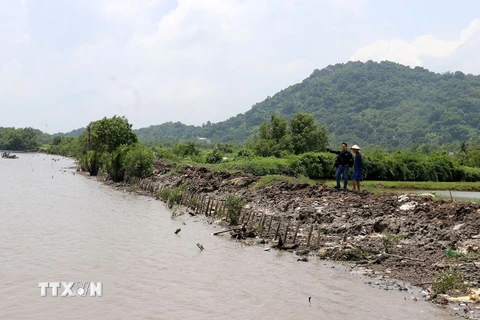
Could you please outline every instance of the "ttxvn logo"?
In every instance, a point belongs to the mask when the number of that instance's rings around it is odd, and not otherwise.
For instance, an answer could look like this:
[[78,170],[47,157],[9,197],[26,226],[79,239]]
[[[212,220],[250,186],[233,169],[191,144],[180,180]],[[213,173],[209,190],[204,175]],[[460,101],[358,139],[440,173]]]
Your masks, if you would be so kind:
[[41,296],[46,297],[49,290],[47,289],[51,289],[51,296],[57,297],[59,293],[59,289],[62,288],[61,296],[64,297],[70,296],[69,297],[81,296],[83,297],[87,296],[88,292],[91,297],[97,296],[100,297],[102,296],[102,283],[100,282],[39,282],[38,287],[41,288]]

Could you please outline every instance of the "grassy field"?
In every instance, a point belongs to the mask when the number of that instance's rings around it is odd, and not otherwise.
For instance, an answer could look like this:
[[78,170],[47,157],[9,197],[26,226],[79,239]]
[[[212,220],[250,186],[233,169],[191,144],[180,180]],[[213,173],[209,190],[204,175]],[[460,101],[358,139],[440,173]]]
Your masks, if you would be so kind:
[[[402,181],[370,181],[366,180],[361,182],[361,188],[364,190],[374,191],[378,191],[411,190],[436,190],[440,191],[444,190],[446,191],[450,190],[455,191],[480,191],[480,182],[424,182]],[[317,181],[324,183],[328,185],[335,186],[335,181],[331,180],[323,181]],[[352,185],[349,183],[350,187]]]

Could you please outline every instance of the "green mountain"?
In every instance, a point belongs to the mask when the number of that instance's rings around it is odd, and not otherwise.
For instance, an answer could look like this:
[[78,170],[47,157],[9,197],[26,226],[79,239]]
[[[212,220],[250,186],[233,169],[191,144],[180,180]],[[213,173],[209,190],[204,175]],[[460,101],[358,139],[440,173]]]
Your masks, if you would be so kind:
[[194,126],[170,122],[136,130],[141,140],[181,141],[194,140],[198,137],[208,138],[213,142],[244,142],[256,133],[260,124],[275,114],[288,119],[295,113],[304,112],[311,113],[319,123],[327,126],[331,145],[336,145],[343,141],[364,146],[372,145],[390,148],[403,148],[415,144],[443,145],[448,143],[478,139],[480,119],[480,76],[466,75],[460,71],[440,74],[418,67],[412,68],[391,62],[378,63],[371,61],[365,63],[359,62],[332,65],[320,70],[316,70],[307,78],[300,83],[291,86],[255,105],[248,111],[218,123],[208,123],[202,126]]
[[210,138],[212,142],[243,142],[258,130],[258,126],[275,114],[288,118],[299,112],[311,113],[318,122],[327,126],[331,144],[339,144],[342,140],[352,144],[392,147],[406,147],[412,144],[442,144],[479,138],[480,110],[480,76],[466,75],[461,72],[438,74],[420,67],[412,68],[391,62],[378,63],[370,61],[365,63],[359,62],[350,62],[327,67],[321,70],[316,70],[302,82],[289,87],[255,105],[248,111],[222,122],[199,127],[170,122],[136,130],[141,140],[191,140],[198,136]]
[[52,137],[58,136],[67,137],[76,137],[78,136],[86,130],[86,128],[84,127],[80,128],[79,128],[66,133],[61,133],[61,132],[53,134],[52,133]]

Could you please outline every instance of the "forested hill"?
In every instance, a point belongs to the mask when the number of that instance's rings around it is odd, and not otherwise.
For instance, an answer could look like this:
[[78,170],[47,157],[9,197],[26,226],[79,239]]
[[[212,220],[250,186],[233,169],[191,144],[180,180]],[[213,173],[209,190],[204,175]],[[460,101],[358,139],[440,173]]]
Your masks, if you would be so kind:
[[83,128],[76,129],[66,133],[58,133],[52,134],[53,137],[57,136],[70,137],[76,137],[78,136],[86,130],[86,128],[85,127],[81,127]]
[[479,137],[480,111],[480,76],[466,75],[460,71],[438,74],[419,67],[412,68],[391,62],[351,62],[329,66],[321,70],[316,70],[306,79],[300,83],[289,87],[255,105],[244,114],[240,114],[225,121],[214,124],[209,123],[201,127],[187,126],[181,123],[167,123],[137,130],[141,139],[180,140],[193,139],[197,136],[210,138],[212,142],[242,142],[252,135],[263,121],[269,120],[273,113],[288,118],[299,112],[306,112],[312,114],[318,122],[326,124],[330,137],[331,144],[337,144],[342,141],[363,145],[374,145],[388,147],[406,147],[412,144],[444,144],[456,141],[463,141]]

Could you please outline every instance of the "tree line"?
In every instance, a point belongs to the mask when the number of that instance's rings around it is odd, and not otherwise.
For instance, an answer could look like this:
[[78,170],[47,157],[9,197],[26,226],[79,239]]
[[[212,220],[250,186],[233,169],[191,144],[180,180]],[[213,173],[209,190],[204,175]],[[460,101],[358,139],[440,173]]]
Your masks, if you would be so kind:
[[[277,115],[271,116],[270,120],[261,124],[259,134],[243,145],[226,143],[208,144],[191,141],[163,144],[158,143],[146,145],[140,142],[127,119],[123,117],[106,118],[90,123],[85,131],[78,137],[53,137],[49,149],[51,153],[74,156],[85,170],[94,175],[101,171],[115,181],[120,181],[127,175],[146,177],[152,173],[154,157],[170,161],[211,166],[220,170],[238,170],[260,176],[274,174],[321,179],[331,179],[335,172],[334,161],[335,155],[324,152],[329,138],[325,127],[320,125],[308,114],[300,113],[295,115],[289,121]],[[414,149],[391,152],[378,148],[362,149],[365,166],[364,177],[370,180],[405,181],[480,181],[480,149],[476,143],[461,143],[459,152],[452,155],[445,150],[435,149],[428,152]]]
[[0,150],[24,151],[29,150],[36,151],[42,143],[47,143],[50,137],[39,130],[30,127],[22,128],[0,127]]

